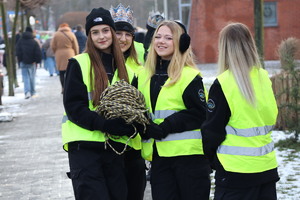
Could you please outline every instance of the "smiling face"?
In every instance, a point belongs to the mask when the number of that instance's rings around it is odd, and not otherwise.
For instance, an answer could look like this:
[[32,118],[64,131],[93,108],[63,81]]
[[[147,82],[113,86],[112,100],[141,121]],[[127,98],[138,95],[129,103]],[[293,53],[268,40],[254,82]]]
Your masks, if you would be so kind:
[[133,35],[130,33],[126,31],[116,31],[116,35],[119,41],[120,46],[121,50],[123,53],[127,51],[131,46],[133,41]]
[[97,25],[92,27],[90,30],[91,38],[96,48],[104,52],[105,53],[111,53],[112,37],[112,33],[110,28],[111,27],[105,24],[100,24],[102,25]]
[[170,28],[166,26],[162,25],[164,26],[159,27],[154,39],[154,48],[156,52],[162,59],[167,60],[171,60],[172,56],[173,56],[174,50],[173,35]]

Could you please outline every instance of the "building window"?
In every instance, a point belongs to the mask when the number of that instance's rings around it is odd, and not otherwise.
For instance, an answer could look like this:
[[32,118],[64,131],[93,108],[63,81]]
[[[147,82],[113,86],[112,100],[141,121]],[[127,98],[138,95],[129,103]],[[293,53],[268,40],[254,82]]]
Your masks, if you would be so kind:
[[191,7],[191,0],[178,0],[179,10],[179,19],[186,27],[188,32],[189,28],[189,24],[191,22],[189,21],[190,17]]
[[277,15],[277,2],[264,2],[264,27],[271,27],[278,26]]

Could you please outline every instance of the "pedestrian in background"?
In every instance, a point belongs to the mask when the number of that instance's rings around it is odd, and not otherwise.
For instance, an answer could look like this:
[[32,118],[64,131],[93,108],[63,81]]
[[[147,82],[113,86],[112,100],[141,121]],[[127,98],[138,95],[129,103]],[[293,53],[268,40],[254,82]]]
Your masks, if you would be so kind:
[[184,200],[209,199],[210,189],[210,175],[211,169],[208,161],[203,154],[200,127],[205,119],[206,107],[205,89],[204,88],[201,75],[193,59],[193,54],[190,45],[190,38],[186,31],[184,25],[174,21],[163,21],[157,28],[153,36],[145,66],[139,74],[138,79],[138,87],[145,96],[146,104],[150,113],[153,117],[153,122],[147,126],[145,134],[141,133],[142,139],[142,156],[146,159],[150,161],[152,160],[150,181],[153,200]]
[[[114,8],[111,5],[110,12],[115,23],[116,30],[116,34],[120,47],[125,59],[126,67],[131,69],[137,74],[142,67],[138,60],[138,56],[135,47],[134,37],[133,16],[133,12],[129,6],[126,8],[121,4]],[[128,150],[124,154],[126,175],[128,188],[128,193],[127,200],[143,200],[146,183],[146,169],[145,160],[141,156],[141,139],[139,135],[130,140],[135,140],[132,144],[140,144],[136,147],[134,146]],[[141,55],[143,56],[143,52]]]
[[37,63],[41,63],[42,55],[41,49],[38,43],[35,41],[32,28],[30,27],[26,27],[26,29],[24,33],[23,33],[16,46],[16,53],[18,60],[19,63],[20,61],[20,65],[22,73],[22,79],[24,83],[24,89],[25,99],[28,99],[36,95],[35,85],[35,81],[36,67]]
[[117,136],[118,137],[109,137],[109,142],[115,150],[119,152],[123,150],[128,139],[128,135],[132,136],[135,131],[132,125],[126,123],[123,118],[106,119],[95,112],[99,102],[101,93],[110,85],[121,79],[131,83],[134,79],[134,73],[126,69],[122,52],[115,33],[115,27],[114,22],[109,11],[101,7],[93,9],[86,18],[86,24],[87,44],[85,52],[76,56],[69,60],[66,76],[65,85],[65,90],[63,96],[63,102],[66,113],[62,126],[62,135],[64,148],[68,153],[70,169],[69,178],[71,178],[76,199],[121,200],[127,200],[127,186],[124,165],[124,156],[116,154],[112,148],[105,145],[106,138],[104,133]]
[[272,200],[276,200],[276,183],[279,179],[277,168],[277,163],[271,133],[276,121],[278,111],[270,80],[267,71],[261,68],[261,64],[253,38],[247,26],[240,23],[231,23],[223,28],[219,36],[219,56],[218,60],[219,74],[210,89],[207,110],[207,118],[202,127],[202,135],[205,155],[209,158],[216,171],[215,176],[215,200],[260,200],[264,199]]
[[2,66],[6,66],[2,63],[4,63],[5,49],[5,45],[3,37],[0,35],[0,67]]
[[51,41],[51,48],[55,55],[56,66],[59,71],[61,85],[62,89],[61,93],[63,93],[64,89],[64,78],[68,63],[68,59],[78,54],[79,52],[79,48],[77,40],[74,34],[71,30],[71,29],[67,23],[62,23],[61,25],[60,23],[58,30],[54,35],[52,40]]
[[56,66],[54,52],[53,52],[51,47],[50,46],[52,38],[50,35],[50,38],[46,40],[42,46],[42,50],[43,49],[45,53],[44,66],[47,71],[48,71],[51,78],[56,71]]
[[76,27],[76,30],[75,35],[77,39],[79,47],[79,53],[82,53],[84,51],[86,44],[87,37],[84,33],[83,30],[83,26],[80,24],[79,23]]
[[148,52],[153,36],[154,33],[159,24],[164,20],[164,18],[159,12],[155,13],[150,12],[146,25],[147,31],[145,35],[143,44],[144,48],[144,52],[145,52],[144,56],[144,60],[146,60]]

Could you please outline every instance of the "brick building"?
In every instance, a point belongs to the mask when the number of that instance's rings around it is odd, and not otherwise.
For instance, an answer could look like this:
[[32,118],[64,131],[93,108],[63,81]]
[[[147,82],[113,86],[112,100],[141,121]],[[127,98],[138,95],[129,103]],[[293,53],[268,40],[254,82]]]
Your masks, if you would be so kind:
[[[192,46],[197,58],[200,63],[213,63],[217,62],[217,55],[218,35],[221,29],[229,22],[240,22],[246,24],[254,34],[254,0],[192,0],[190,20],[189,33],[192,39]],[[264,29],[264,54],[265,60],[279,60],[276,52],[278,46],[282,40],[291,37],[300,38],[300,0],[264,0],[264,7],[265,24]]]

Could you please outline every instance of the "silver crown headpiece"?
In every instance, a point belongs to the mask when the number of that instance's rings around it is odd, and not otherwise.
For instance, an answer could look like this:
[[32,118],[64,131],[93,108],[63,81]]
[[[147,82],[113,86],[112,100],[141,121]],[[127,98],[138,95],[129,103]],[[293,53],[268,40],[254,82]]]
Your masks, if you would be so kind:
[[126,9],[121,3],[115,8],[112,6],[111,5],[110,12],[115,23],[116,22],[122,21],[127,22],[132,25],[133,25],[133,12],[130,8],[130,6],[129,5]]
[[164,14],[160,14],[160,12],[156,11],[158,12],[153,12],[153,11],[149,13],[149,17],[148,18],[147,23],[150,27],[157,28],[157,27],[164,19]]

